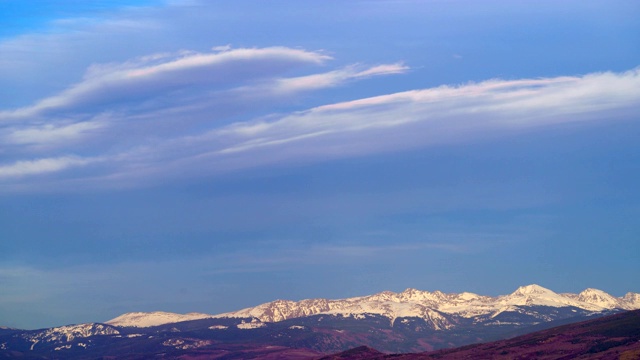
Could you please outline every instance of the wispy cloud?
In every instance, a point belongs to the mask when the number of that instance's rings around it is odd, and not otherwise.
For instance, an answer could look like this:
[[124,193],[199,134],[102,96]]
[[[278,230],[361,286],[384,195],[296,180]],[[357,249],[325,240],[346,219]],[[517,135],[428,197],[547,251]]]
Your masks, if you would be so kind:
[[342,156],[393,150],[400,148],[450,142],[465,138],[490,136],[505,130],[516,130],[569,122],[596,121],[611,121],[620,116],[628,118],[640,107],[640,73],[637,69],[620,74],[610,73],[591,74],[579,77],[564,77],[544,79],[506,80],[495,80],[452,87],[448,86],[403,92],[322,106],[274,119],[232,124],[215,132],[220,137],[236,139],[231,145],[221,149],[220,153],[246,152],[261,148],[267,149],[294,143],[304,143],[306,154]]
[[40,100],[35,105],[14,110],[0,112],[0,119],[9,120],[36,116],[48,111],[62,110],[73,111],[104,111],[123,103],[130,108],[135,106],[135,102],[144,104],[149,99],[186,88],[205,85],[214,86],[236,85],[240,82],[274,76],[302,64],[321,64],[331,57],[320,53],[282,47],[267,48],[219,49],[209,53],[183,52],[176,54],[155,54],[119,64],[93,65],[87,72],[83,80],[57,95]]
[[[41,100],[32,106],[0,112],[3,126],[0,133],[8,147],[3,151],[13,159],[0,167],[0,177],[8,179],[61,171],[87,164],[87,158],[100,158],[102,166],[93,167],[89,175],[95,186],[102,186],[99,179],[121,179],[133,183],[174,176],[201,176],[276,163],[299,162],[373,154],[491,137],[510,132],[565,123],[629,119],[640,110],[640,69],[619,73],[608,72],[549,78],[508,80],[494,79],[481,82],[406,91],[330,104],[283,114],[268,114],[274,102],[287,103],[292,95],[319,89],[326,89],[375,76],[406,73],[410,69],[401,63],[370,66],[356,65],[300,76],[286,76],[294,68],[325,65],[331,58],[323,53],[282,47],[232,49],[226,46],[204,53],[187,51],[173,54],[155,54],[121,63],[91,66],[82,81],[54,96]],[[256,110],[267,115],[246,119],[238,115]],[[69,172],[69,179],[80,179],[84,176]],[[48,145],[46,154],[35,145]]]
[[0,178],[16,178],[49,173],[61,171],[70,168],[88,164],[92,160],[68,156],[65,157],[51,158],[45,158],[33,160],[28,160],[18,161],[12,164],[0,166]]
[[56,144],[73,140],[82,137],[87,133],[99,129],[104,125],[99,122],[95,121],[82,122],[66,124],[46,124],[30,126],[30,127],[10,129],[5,138],[6,143],[23,145],[26,144],[34,144],[43,145],[52,143]]
[[0,137],[6,146],[2,149],[6,156],[0,177],[8,178],[58,172],[86,163],[77,159],[100,156],[108,160],[103,163],[111,170],[103,170],[96,178],[117,177],[121,173],[148,171],[153,174],[153,165],[163,162],[180,161],[182,156],[190,159],[216,150],[219,144],[211,143],[199,135],[191,135],[192,127],[197,128],[196,134],[213,130],[242,113],[268,107],[275,102],[285,103],[298,93],[337,86],[346,82],[375,76],[406,72],[409,68],[401,64],[378,65],[371,67],[355,65],[327,72],[301,76],[287,77],[288,72],[304,66],[321,66],[332,58],[322,52],[282,47],[252,48],[233,48],[223,45],[205,53],[190,51],[154,54],[137,58],[121,63],[95,64],[87,70],[82,80],[57,94],[43,99],[30,106],[0,111]]
[[300,77],[280,79],[276,82],[275,87],[278,91],[287,92],[294,92],[306,90],[312,90],[333,87],[344,83],[350,80],[354,80],[381,75],[402,74],[409,70],[410,68],[400,63],[395,64],[389,64],[376,66],[364,69],[361,69],[361,66],[351,66],[344,69],[333,71],[327,73],[310,75]]

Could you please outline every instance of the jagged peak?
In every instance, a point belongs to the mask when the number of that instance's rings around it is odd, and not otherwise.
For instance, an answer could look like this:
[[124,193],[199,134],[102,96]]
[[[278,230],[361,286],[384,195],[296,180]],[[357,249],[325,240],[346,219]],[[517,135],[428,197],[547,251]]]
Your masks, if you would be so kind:
[[[292,304],[296,303],[295,301],[283,299],[279,299],[266,303],[265,304],[265,305],[269,305],[274,304],[274,305],[279,304]],[[308,301],[312,299],[308,299],[306,300],[300,300],[303,301]]]
[[401,296],[402,297],[422,297],[429,296],[438,295],[439,291],[432,292],[421,290],[420,290],[413,288],[407,288],[407,289],[397,295]]
[[446,300],[447,295],[442,292],[438,290],[431,292],[409,288],[404,291],[396,295],[397,301],[406,301],[418,303],[431,302],[440,302]]
[[390,296],[396,295],[396,293],[392,291],[387,290],[377,293],[377,295],[381,295]]
[[400,294],[407,294],[422,293],[427,292],[429,291],[424,291],[413,288],[407,288]]
[[382,300],[384,301],[396,299],[398,296],[398,294],[394,292],[386,290],[372,295],[363,297],[364,298],[376,300]]

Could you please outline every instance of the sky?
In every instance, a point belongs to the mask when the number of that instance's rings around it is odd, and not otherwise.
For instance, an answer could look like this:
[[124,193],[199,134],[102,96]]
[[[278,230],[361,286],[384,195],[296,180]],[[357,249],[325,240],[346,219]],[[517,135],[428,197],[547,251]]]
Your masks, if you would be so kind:
[[129,311],[224,313],[278,299],[343,298],[411,288],[496,295],[512,293],[518,286],[535,283],[561,293],[597,288],[616,296],[640,291],[640,46],[640,3],[634,0],[501,1],[449,0],[294,0],[258,1],[150,0],[144,1],[0,0],[0,273],[0,325],[28,329],[89,322],[103,322]]

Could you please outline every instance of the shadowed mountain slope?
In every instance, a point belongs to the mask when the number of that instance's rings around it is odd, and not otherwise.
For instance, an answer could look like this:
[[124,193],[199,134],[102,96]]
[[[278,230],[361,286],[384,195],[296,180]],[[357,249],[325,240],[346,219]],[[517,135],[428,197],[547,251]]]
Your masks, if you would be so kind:
[[[447,360],[460,359],[528,359],[553,360],[586,359],[618,359],[625,360],[640,359],[640,309],[578,323],[561,326],[525,335],[510,339],[425,353],[385,355],[369,351],[370,356],[358,356],[359,360],[388,359],[400,360],[429,359]],[[342,359],[345,352],[322,358],[323,359]],[[363,355],[367,353],[361,350],[359,354]]]

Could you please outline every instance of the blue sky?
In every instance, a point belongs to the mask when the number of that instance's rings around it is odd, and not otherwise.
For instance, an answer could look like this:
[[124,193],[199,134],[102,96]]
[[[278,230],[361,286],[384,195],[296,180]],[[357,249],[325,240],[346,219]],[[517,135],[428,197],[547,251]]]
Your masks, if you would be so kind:
[[640,5],[635,1],[443,1],[433,0],[273,1],[44,1],[0,0],[0,261],[0,325],[27,328],[107,320],[129,311],[226,312],[277,299],[341,298],[409,288],[495,295],[509,293],[520,285],[536,283],[559,292],[578,292],[591,286],[618,296],[639,291],[640,145],[640,42]]

